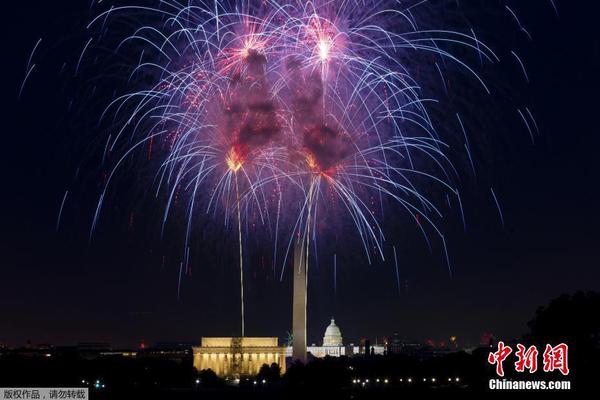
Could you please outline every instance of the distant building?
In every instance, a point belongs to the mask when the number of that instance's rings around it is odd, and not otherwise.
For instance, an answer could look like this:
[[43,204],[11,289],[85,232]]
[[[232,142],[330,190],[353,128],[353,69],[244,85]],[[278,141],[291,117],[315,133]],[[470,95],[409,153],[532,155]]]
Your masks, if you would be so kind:
[[167,359],[179,363],[190,362],[193,357],[193,347],[198,345],[197,343],[179,342],[159,342],[153,347],[146,347],[138,351],[138,357],[143,358],[148,358]]
[[286,348],[278,346],[278,338],[274,337],[202,337],[201,346],[193,347],[193,365],[199,371],[211,368],[219,377],[227,377],[238,378],[242,376],[249,376],[256,375],[264,364],[270,365],[274,363],[278,364],[283,374],[286,366],[285,360]]
[[402,352],[404,346],[399,334],[398,333],[394,333],[388,342],[388,347],[387,349],[389,354],[397,354]]
[[[307,352],[314,357],[320,358],[328,356],[335,357],[356,355],[363,354],[385,354],[385,346],[381,345],[354,346],[353,344],[346,346],[343,344],[343,340],[340,328],[336,324],[334,318],[332,318],[329,326],[327,326],[323,339],[323,345],[319,346],[315,344],[307,347]],[[292,355],[292,348],[290,345],[286,350],[286,356],[291,357]]]
[[79,354],[81,358],[90,360],[99,357],[103,353],[111,352],[112,348],[110,344],[101,342],[81,342],[83,343],[78,343],[76,347]]
[[335,323],[334,317],[332,318],[330,324],[326,329],[323,339],[323,346],[308,346],[307,351],[315,357],[322,357],[329,356],[338,357],[346,354],[340,329]]
[[135,357],[139,354],[138,353],[137,351],[129,350],[113,350],[109,351],[104,351],[98,354],[102,357],[123,357],[130,358]]
[[408,342],[404,341],[406,342],[402,342],[401,353],[410,356],[416,356],[422,353],[423,349],[424,346],[420,343],[416,342]]

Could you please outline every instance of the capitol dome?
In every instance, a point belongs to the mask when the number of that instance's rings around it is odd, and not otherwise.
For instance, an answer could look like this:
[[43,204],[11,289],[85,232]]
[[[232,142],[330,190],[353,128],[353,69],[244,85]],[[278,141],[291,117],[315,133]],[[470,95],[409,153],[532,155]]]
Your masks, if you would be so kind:
[[323,338],[323,346],[343,346],[341,332],[339,328],[335,323],[334,318],[332,318],[330,325],[326,329],[325,334]]

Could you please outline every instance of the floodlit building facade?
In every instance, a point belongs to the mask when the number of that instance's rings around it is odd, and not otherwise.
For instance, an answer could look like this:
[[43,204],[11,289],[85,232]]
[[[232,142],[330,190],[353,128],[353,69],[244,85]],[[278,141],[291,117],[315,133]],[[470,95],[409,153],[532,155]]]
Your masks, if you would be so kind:
[[[328,356],[333,357],[348,356],[364,354],[368,352],[375,355],[381,355],[385,353],[385,346],[381,345],[368,345],[368,350],[363,346],[355,346],[354,344],[346,345],[343,344],[343,339],[340,328],[336,324],[333,317],[326,329],[323,339],[323,345],[321,346],[314,344],[306,348],[309,354],[314,357],[320,358]],[[286,351],[286,355],[291,358],[293,351],[291,345]]]
[[343,344],[343,340],[340,329],[335,323],[334,317],[332,318],[329,325],[326,329],[323,339],[323,346],[308,346],[307,351],[315,357],[322,357],[329,356],[338,357],[346,354],[346,350]]
[[218,376],[237,378],[244,376],[256,375],[264,364],[270,365],[274,362],[280,366],[281,374],[285,372],[286,364],[285,359],[286,348],[278,346],[278,338],[274,337],[202,337],[201,346],[193,348],[193,364],[198,371],[209,369],[213,370]]

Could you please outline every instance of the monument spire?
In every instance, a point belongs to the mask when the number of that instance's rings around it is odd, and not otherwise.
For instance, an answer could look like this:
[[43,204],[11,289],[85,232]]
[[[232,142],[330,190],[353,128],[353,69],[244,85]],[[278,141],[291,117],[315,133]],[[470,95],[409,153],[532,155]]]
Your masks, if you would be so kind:
[[306,363],[306,331],[307,281],[306,270],[307,262],[302,242],[299,238],[295,240],[294,251],[294,266],[293,273],[294,277],[293,284],[293,349],[292,353],[293,359]]

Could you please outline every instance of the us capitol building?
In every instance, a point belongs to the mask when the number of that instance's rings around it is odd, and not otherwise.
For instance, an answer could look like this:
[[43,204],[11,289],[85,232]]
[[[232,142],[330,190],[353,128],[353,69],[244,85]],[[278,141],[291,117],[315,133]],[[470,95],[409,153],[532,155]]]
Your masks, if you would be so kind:
[[[323,346],[317,346],[314,344],[311,346],[307,346],[307,352],[311,354],[314,357],[321,357],[330,356],[337,357],[346,355],[346,349],[343,344],[342,335],[339,327],[335,323],[334,317],[332,318],[330,324],[326,329],[323,339]],[[291,357],[292,355],[292,347],[290,346],[286,348],[286,356]]]
[[[342,335],[340,329],[336,324],[334,318],[332,317],[329,325],[326,329],[323,339],[323,345],[318,347],[315,343],[311,346],[307,346],[307,352],[311,354],[314,357],[322,358],[328,356],[332,357],[347,356],[362,354],[366,351],[370,351],[374,354],[379,355],[384,354],[386,346],[377,344],[369,345],[370,350],[365,350],[364,346],[355,346],[354,344],[346,345],[343,344]],[[286,348],[286,357],[292,357],[292,347],[290,346]]]

